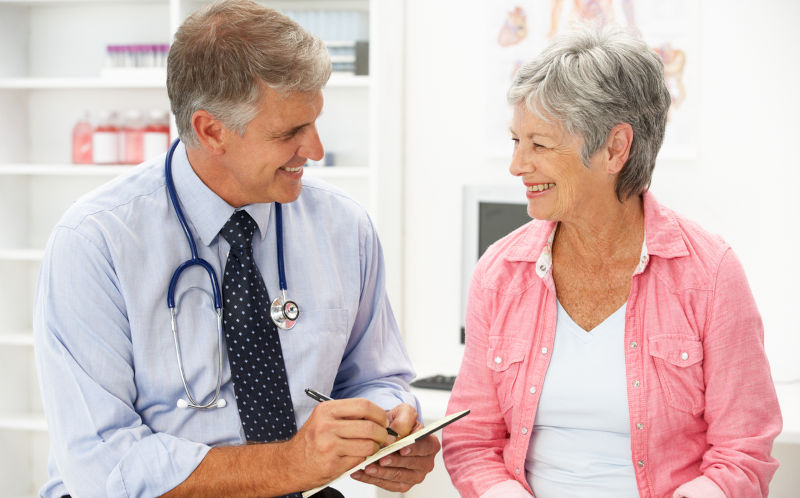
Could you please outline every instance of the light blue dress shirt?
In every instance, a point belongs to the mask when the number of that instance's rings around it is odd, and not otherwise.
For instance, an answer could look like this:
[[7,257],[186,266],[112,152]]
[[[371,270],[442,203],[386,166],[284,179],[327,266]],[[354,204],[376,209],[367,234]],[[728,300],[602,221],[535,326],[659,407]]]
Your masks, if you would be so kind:
[[[189,476],[212,446],[245,444],[224,343],[221,396],[228,406],[207,410],[176,407],[177,399],[186,397],[179,374],[166,299],[173,270],[190,257],[189,247],[166,191],[163,155],[87,195],[74,204],[57,224],[48,242],[37,287],[34,320],[36,358],[51,441],[49,480],[41,490],[41,496],[157,496],[175,487]],[[289,298],[297,302],[302,313],[293,329],[279,331],[298,427],[304,423],[317,403],[303,393],[308,386],[336,398],[365,397],[387,410],[403,401],[419,408],[408,388],[413,372],[385,292],[384,262],[377,234],[364,209],[341,192],[315,179],[306,179],[299,200],[283,205],[284,257]],[[199,403],[210,400],[217,383],[217,327],[208,274],[198,266],[182,273],[177,292],[179,337],[187,383]],[[173,156],[173,177],[183,210],[196,240],[199,256],[209,261],[221,281],[229,245],[217,234],[234,210],[196,177],[181,143]],[[245,206],[259,226],[252,247],[271,299],[279,294],[274,210],[270,203]]]

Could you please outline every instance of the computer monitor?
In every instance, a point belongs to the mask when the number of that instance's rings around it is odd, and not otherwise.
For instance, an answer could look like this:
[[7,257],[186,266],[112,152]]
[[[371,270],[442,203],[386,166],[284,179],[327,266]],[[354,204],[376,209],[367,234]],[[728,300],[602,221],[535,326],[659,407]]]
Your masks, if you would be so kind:
[[470,283],[473,270],[479,258],[491,244],[531,220],[527,213],[527,203],[524,186],[520,183],[519,185],[464,185],[463,197],[462,286],[460,342],[464,344],[464,320],[468,288]]

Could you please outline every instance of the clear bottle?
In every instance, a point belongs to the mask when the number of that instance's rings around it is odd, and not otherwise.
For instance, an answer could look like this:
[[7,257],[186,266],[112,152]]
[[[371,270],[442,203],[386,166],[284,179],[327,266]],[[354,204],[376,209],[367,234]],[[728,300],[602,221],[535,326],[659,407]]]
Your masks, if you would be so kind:
[[144,161],[145,157],[144,152],[144,138],[145,130],[141,111],[136,110],[128,110],[123,115],[120,128],[120,162],[124,164],[138,164]]
[[93,161],[92,149],[93,133],[93,129],[88,111],[85,111],[75,124],[72,131],[72,164],[91,164]]
[[169,113],[164,110],[152,110],[148,116],[147,124],[144,129],[144,158],[147,159],[165,153],[169,147],[169,135],[170,131],[169,124]]
[[119,139],[115,113],[107,111],[100,111],[97,116],[97,123],[93,130],[92,139],[92,156],[94,164],[111,164],[118,163],[119,159]]

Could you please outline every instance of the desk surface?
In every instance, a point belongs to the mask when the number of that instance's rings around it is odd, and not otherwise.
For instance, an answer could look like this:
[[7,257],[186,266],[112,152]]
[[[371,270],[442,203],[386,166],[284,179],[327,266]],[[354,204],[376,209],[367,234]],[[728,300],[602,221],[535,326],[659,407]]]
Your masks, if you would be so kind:
[[[800,382],[786,384],[778,383],[776,387],[783,419],[783,430],[776,439],[777,443],[792,444],[800,444]],[[412,391],[418,398],[422,407],[423,419],[427,421],[436,420],[445,416],[450,391],[446,391],[416,388],[412,387]]]

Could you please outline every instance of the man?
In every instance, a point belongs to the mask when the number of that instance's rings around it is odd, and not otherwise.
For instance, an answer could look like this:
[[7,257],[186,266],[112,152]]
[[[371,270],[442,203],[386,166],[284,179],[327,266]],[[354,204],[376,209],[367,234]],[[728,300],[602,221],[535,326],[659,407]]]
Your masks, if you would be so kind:
[[[285,16],[247,0],[234,0],[211,5],[189,17],[177,32],[168,60],[168,92],[182,142],[165,157],[156,158],[83,198],[64,215],[50,237],[39,280],[34,321],[37,361],[51,440],[50,478],[41,491],[42,496],[277,496],[322,485],[390,441],[387,426],[403,436],[419,427],[416,401],[407,388],[413,374],[385,293],[383,261],[378,238],[365,211],[341,192],[317,181],[301,182],[304,162],[324,155],[315,123],[323,108],[322,88],[331,74],[325,45]],[[355,475],[357,479],[401,492],[425,478],[440,444],[433,436]],[[275,297],[295,301],[301,310],[297,318],[288,303],[276,323],[297,322],[288,330],[273,326],[269,304]],[[319,403],[303,394],[306,387],[330,394],[336,400]],[[213,292],[221,286],[217,312]],[[190,258],[193,264],[175,273]]]

